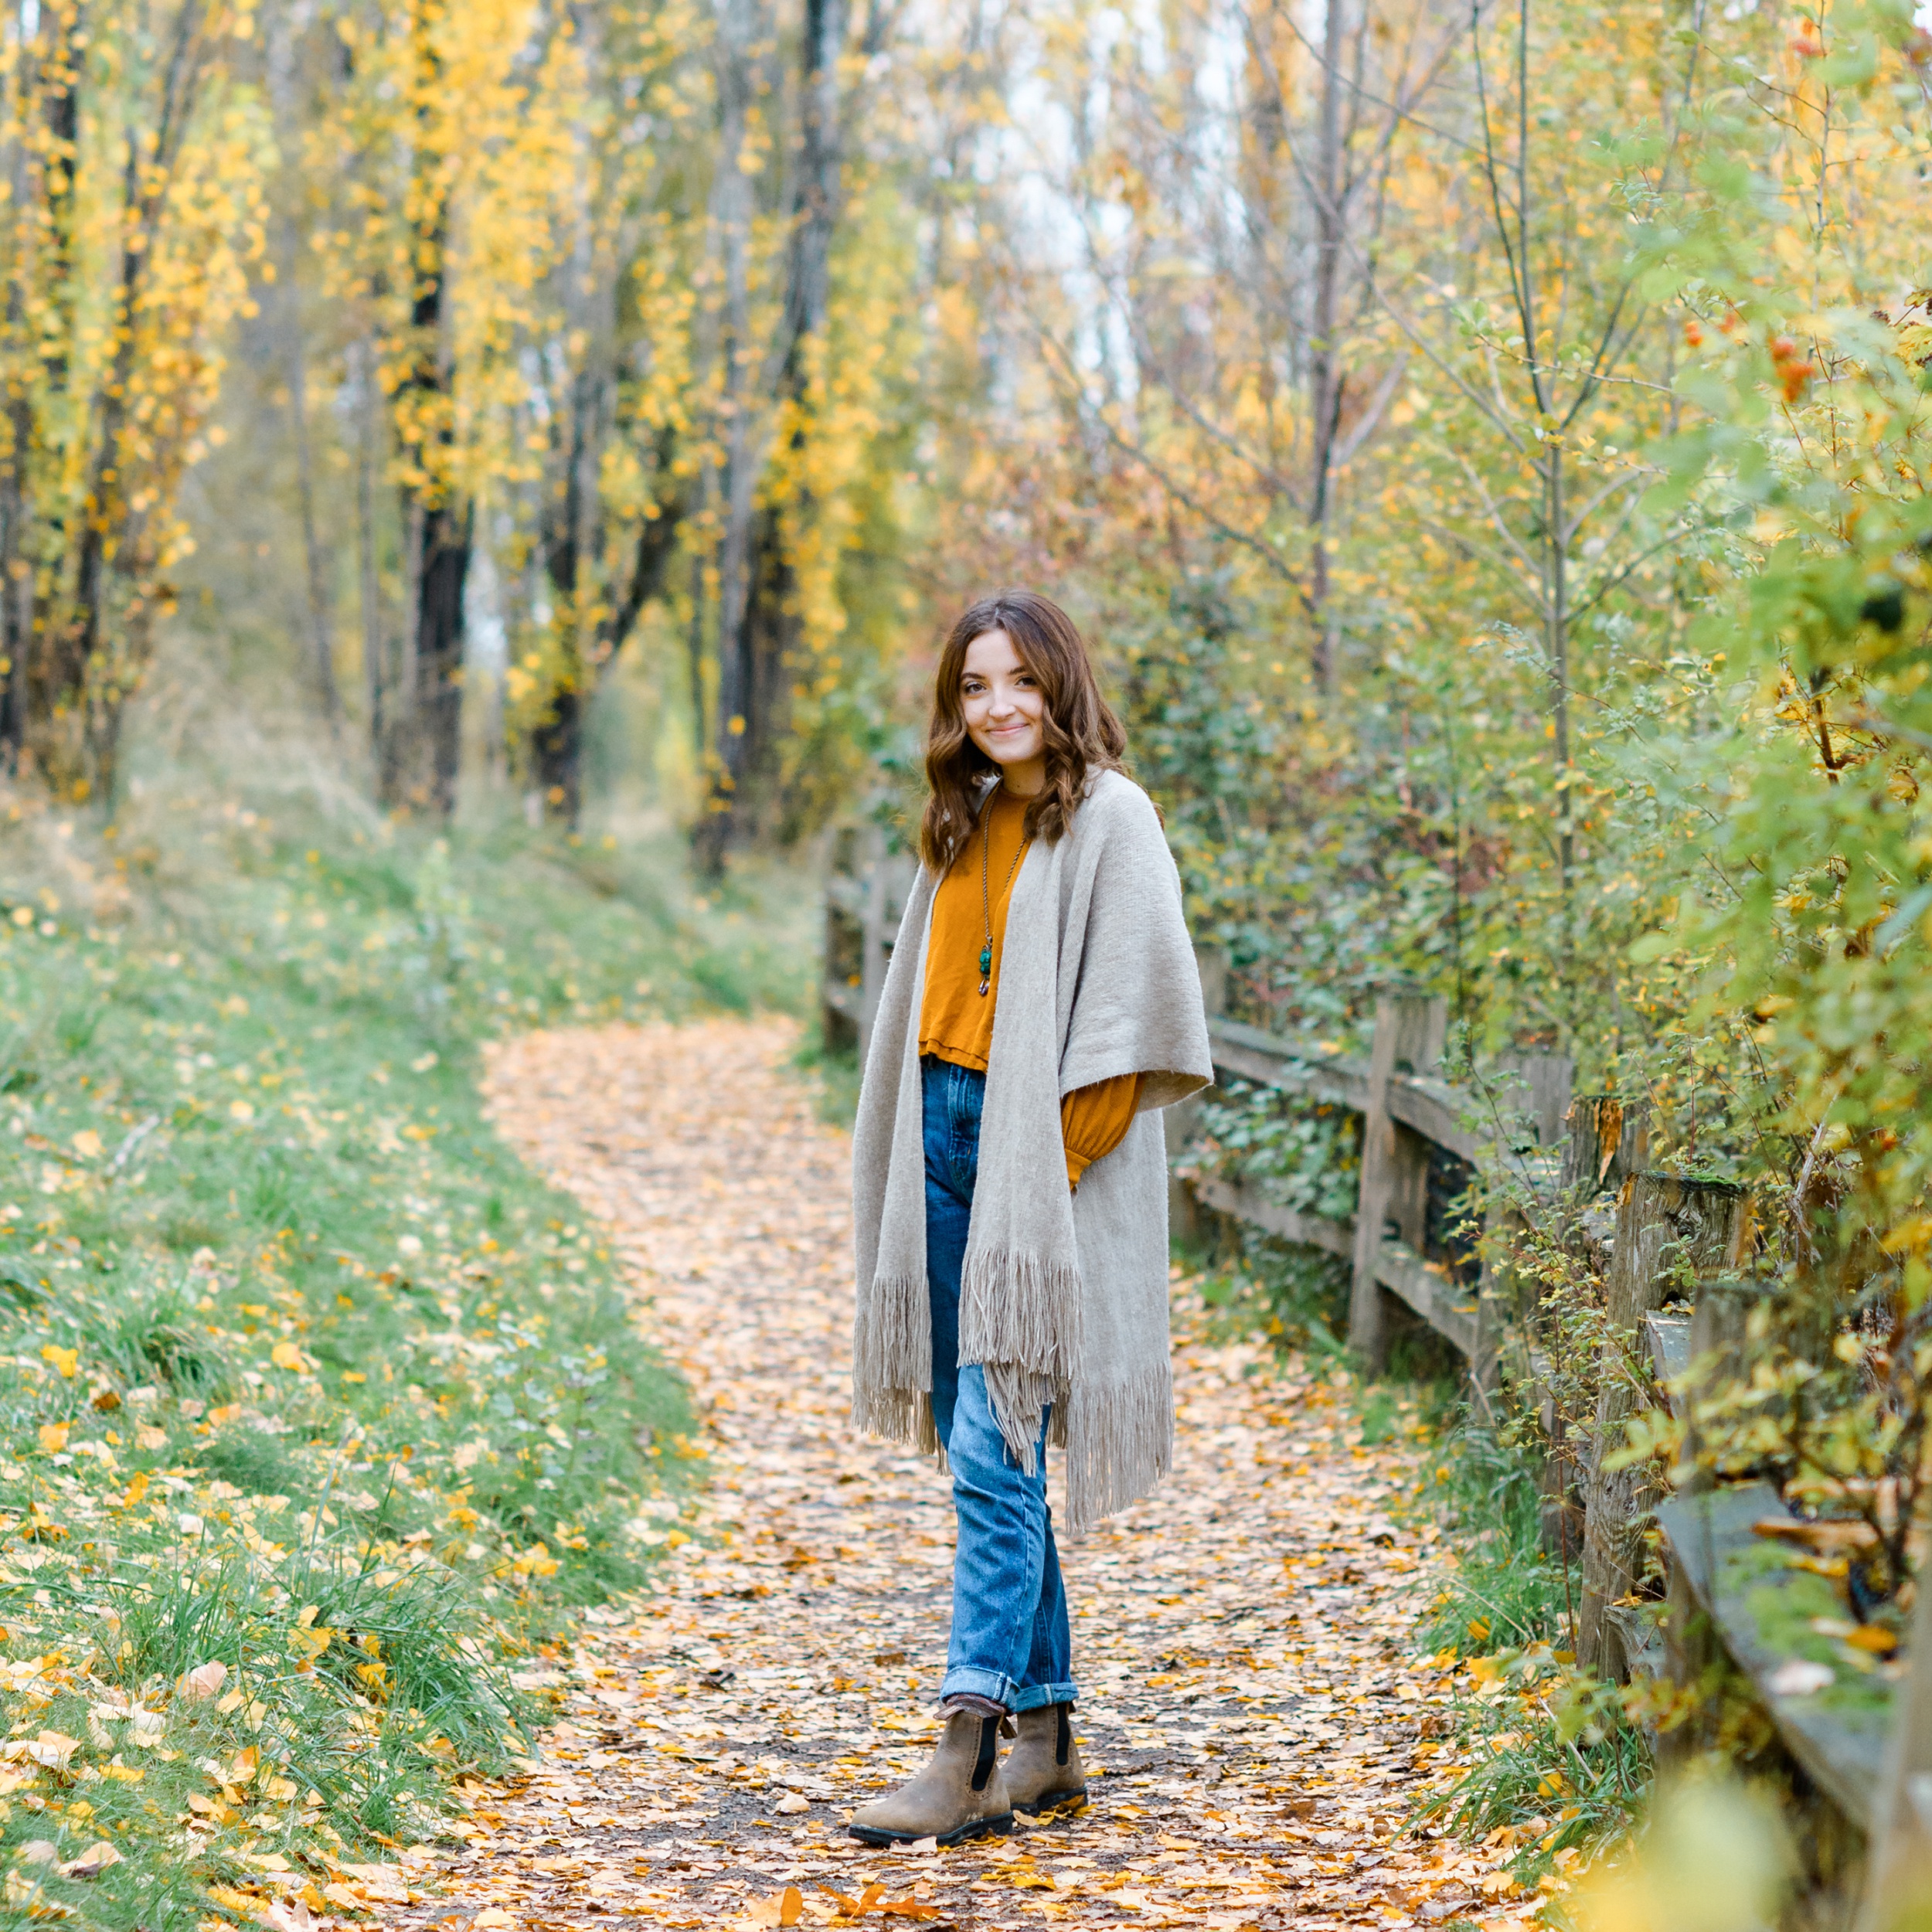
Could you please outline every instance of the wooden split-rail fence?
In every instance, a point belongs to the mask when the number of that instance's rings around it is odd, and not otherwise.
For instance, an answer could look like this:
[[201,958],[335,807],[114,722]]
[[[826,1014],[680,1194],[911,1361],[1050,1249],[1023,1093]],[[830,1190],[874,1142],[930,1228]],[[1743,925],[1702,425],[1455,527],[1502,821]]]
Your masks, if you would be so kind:
[[[1750,1245],[1752,1202],[1739,1187],[1653,1171],[1642,1100],[1572,1093],[1572,1062],[1557,1053],[1519,1053],[1458,1083],[1442,1077],[1447,1007],[1440,999],[1401,991],[1379,998],[1367,1056],[1311,1048],[1226,1016],[1223,965],[1204,950],[1201,978],[1217,1076],[1325,1104],[1360,1117],[1360,1164],[1354,1216],[1343,1221],[1281,1205],[1260,1184],[1198,1171],[1187,1160],[1199,1104],[1168,1110],[1178,1212],[1219,1217],[1338,1257],[1350,1267],[1349,1342],[1366,1369],[1379,1369],[1398,1325],[1418,1321],[1460,1352],[1479,1417],[1505,1382],[1539,1407],[1546,1442],[1545,1539],[1580,1570],[1578,1661],[1608,1678],[1660,1674],[1688,1687],[1719,1644],[1764,1702],[1791,1759],[1849,1833],[1841,1866],[1864,1871],[1861,1932],[1891,1932],[1926,1903],[1916,1889],[1932,1877],[1932,1589],[1919,1591],[1908,1675],[1879,1696],[1868,1678],[1843,1699],[1793,1688],[1809,1680],[1759,1628],[1767,1532],[1789,1513],[1766,1485],[1662,1495],[1642,1469],[1607,1470],[1598,1447],[1621,1444],[1626,1420],[1655,1399],[1687,1410],[1700,1374],[1736,1374],[1745,1343],[1739,1311],[1753,1290],[1734,1279]],[[1601,1376],[1594,1417],[1573,1434],[1554,1398],[1536,1292],[1512,1270],[1509,1223],[1529,1203],[1563,1214],[1603,1277],[1606,1321],[1624,1360],[1641,1371]],[[869,825],[842,834],[828,888],[822,1021],[828,1045],[864,1050],[914,869]],[[1461,1199],[1475,1182],[1495,1208],[1480,1240],[1463,1232]],[[1658,1543],[1667,1587],[1662,1600],[1640,1596],[1650,1540]]]

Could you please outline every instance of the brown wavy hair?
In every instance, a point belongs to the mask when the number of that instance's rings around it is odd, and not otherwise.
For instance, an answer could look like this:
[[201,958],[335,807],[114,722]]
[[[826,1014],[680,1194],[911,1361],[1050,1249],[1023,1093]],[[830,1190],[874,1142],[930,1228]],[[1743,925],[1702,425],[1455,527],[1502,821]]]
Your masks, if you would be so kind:
[[947,870],[975,821],[981,780],[999,768],[972,740],[965,725],[961,689],[964,658],[972,641],[992,631],[1004,631],[1043,692],[1046,778],[1042,791],[1027,803],[1024,835],[1052,842],[1068,831],[1090,775],[1099,770],[1124,770],[1125,729],[1100,692],[1087,645],[1072,620],[1053,601],[1030,590],[1000,590],[975,602],[954,623],[943,648],[936,678],[925,764],[930,794],[919,832],[920,856],[936,874]]

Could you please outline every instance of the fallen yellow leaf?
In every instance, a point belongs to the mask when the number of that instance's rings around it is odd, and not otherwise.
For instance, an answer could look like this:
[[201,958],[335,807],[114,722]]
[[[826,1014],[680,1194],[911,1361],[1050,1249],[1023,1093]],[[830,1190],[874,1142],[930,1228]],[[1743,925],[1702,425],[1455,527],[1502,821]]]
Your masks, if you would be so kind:
[[122,1855],[111,1842],[103,1839],[84,1849],[76,1859],[61,1866],[62,1875],[69,1878],[90,1879],[114,1864],[123,1862]]
[[190,1670],[177,1680],[176,1689],[183,1697],[192,1699],[207,1699],[217,1696],[229,1675],[226,1664],[218,1661],[211,1661]]

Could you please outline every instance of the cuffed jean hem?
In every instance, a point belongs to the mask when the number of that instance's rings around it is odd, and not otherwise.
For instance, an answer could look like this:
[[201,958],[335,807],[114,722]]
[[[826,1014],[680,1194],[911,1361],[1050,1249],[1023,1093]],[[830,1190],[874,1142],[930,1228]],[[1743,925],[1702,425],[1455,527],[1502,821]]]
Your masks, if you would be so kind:
[[949,1667],[938,1692],[941,1702],[947,1697],[964,1694],[978,1696],[1002,1705],[1012,1713],[1078,1699],[1077,1685],[1071,1682],[1044,1686],[1015,1687],[1012,1679],[1000,1672],[968,1666]]
[[976,1696],[998,1703],[1011,1710],[1015,1690],[1011,1679],[1000,1672],[975,1667],[950,1667],[943,1679],[939,1693],[940,1702],[950,1696],[962,1694]]
[[1015,1714],[1039,1708],[1078,1701],[1077,1684],[1070,1682],[1043,1686],[1032,1686],[1014,1692],[1008,1703],[1009,1710]]

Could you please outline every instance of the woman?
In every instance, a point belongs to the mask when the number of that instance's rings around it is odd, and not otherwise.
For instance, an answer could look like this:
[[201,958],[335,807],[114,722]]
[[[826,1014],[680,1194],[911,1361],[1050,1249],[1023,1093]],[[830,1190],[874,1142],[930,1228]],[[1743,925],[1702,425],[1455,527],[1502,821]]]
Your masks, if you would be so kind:
[[[1123,773],[1124,730],[1100,695],[1086,647],[1071,621],[1044,597],[1007,590],[977,602],[952,628],[939,663],[925,764],[931,794],[920,829],[921,873],[907,906],[872,1035],[854,1139],[857,1274],[853,1416],[861,1427],[944,1454],[951,1471],[958,1530],[942,1736],[932,1764],[900,1791],[858,1809],[849,1828],[866,1842],[958,1842],[1086,1794],[1070,1718],[1077,1690],[1043,1466],[1048,1438],[1065,1449],[1065,1515],[1075,1532],[1147,1492],[1167,1469],[1172,1447],[1165,1141],[1156,1112],[1210,1080],[1209,1044],[1177,874],[1151,801]],[[1018,1739],[1002,1767],[999,1735]]]

